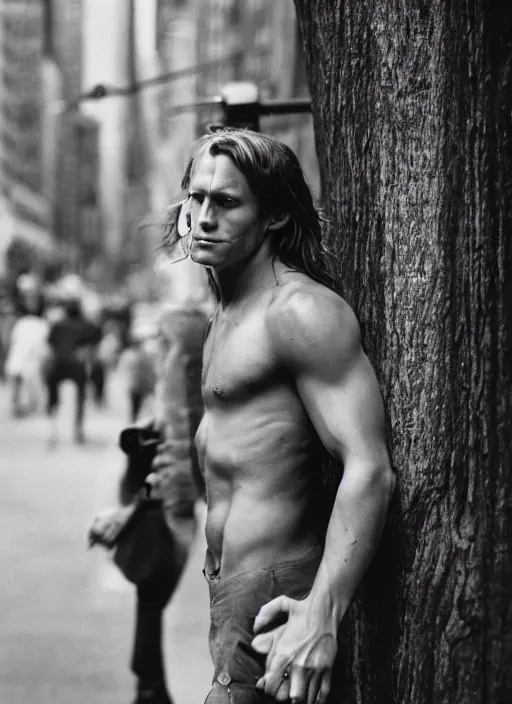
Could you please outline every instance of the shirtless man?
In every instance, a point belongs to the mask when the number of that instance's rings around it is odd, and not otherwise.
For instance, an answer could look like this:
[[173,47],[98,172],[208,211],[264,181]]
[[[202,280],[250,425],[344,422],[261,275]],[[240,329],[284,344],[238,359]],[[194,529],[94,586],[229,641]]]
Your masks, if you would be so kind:
[[[375,551],[395,484],[384,439],[383,407],[375,375],[362,349],[358,323],[349,305],[332,290],[326,268],[327,254],[321,242],[319,217],[295,155],[286,145],[251,131],[223,130],[200,139],[182,181],[188,195],[191,259],[207,267],[219,301],[205,338],[202,387],[205,411],[196,436],[200,464],[205,476],[207,506],[205,575],[209,584],[211,605],[210,649],[216,670],[207,703],[243,704],[292,700],[298,702],[335,701],[330,679],[337,650],[337,628]],[[345,465],[323,547],[319,544],[310,502],[319,472],[319,442]]]

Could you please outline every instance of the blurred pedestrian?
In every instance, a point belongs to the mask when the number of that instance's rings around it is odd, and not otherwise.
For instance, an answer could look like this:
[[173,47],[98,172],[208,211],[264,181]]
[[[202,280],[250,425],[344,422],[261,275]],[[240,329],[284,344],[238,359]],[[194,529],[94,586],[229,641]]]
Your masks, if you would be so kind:
[[[145,480],[151,487],[151,502],[158,501],[159,511],[152,517],[155,522],[164,518],[165,533],[155,526],[152,534],[158,536],[158,553],[152,562],[153,568],[148,576],[142,576],[148,561],[147,555],[151,547],[146,540],[139,567],[128,569],[124,557],[115,560],[128,578],[135,583],[137,591],[136,619],[131,664],[131,668],[137,679],[137,692],[134,704],[170,704],[171,700],[166,683],[162,642],[163,613],[175,590],[186,562],[194,538],[196,525],[194,508],[197,499],[202,493],[202,484],[194,441],[194,437],[202,414],[201,377],[202,343],[208,319],[208,306],[196,304],[167,305],[160,318],[154,429],[160,430],[161,438],[152,467],[153,471]],[[95,518],[90,533],[91,539],[108,547],[115,545],[125,526],[134,520],[132,531],[136,532],[135,505],[130,502],[140,483],[127,472],[124,477],[121,495],[124,504],[121,508],[107,510]],[[150,512],[146,511],[146,528]],[[119,544],[115,554],[119,556]]]
[[91,353],[90,368],[89,376],[92,389],[94,402],[99,407],[103,407],[106,402],[105,388],[106,384],[106,366],[99,353],[99,345],[94,347]]
[[128,391],[129,413],[130,422],[134,424],[137,420],[145,402],[155,390],[156,376],[156,358],[151,346],[151,339],[133,332],[129,340],[128,346],[122,354],[119,361],[119,370],[125,381],[125,387]]
[[98,326],[86,320],[82,314],[80,300],[75,298],[71,298],[64,302],[65,314],[63,318],[57,321],[51,326],[48,338],[50,352],[46,370],[46,381],[48,392],[47,412],[51,422],[50,441],[53,445],[57,440],[56,417],[59,404],[59,391],[62,381],[69,380],[74,384],[76,392],[75,403],[74,438],[77,443],[83,443],[85,439],[84,434],[84,409],[88,371],[92,350],[99,342],[100,330]]
[[42,408],[45,394],[43,376],[43,369],[48,357],[48,342],[49,326],[42,314],[43,310],[42,299],[37,308],[31,309],[20,303],[21,314],[12,327],[5,369],[6,375],[11,385],[11,409],[14,417],[20,417]]
[[17,319],[16,310],[16,304],[15,299],[6,282],[0,280],[0,382],[8,381],[5,366],[9,348],[12,330]]

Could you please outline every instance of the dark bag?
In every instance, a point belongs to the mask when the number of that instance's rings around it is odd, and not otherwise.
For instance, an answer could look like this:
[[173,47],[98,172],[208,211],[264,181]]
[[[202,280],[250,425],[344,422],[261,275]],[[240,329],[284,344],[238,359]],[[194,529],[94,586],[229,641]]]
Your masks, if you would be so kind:
[[119,532],[115,541],[114,562],[129,581],[137,585],[152,579],[173,564],[174,541],[166,523],[161,500],[149,499],[145,497],[144,486],[145,480],[150,472],[157,447],[161,440],[161,434],[151,424],[144,427],[130,427],[121,432],[119,443],[121,448],[128,458],[127,468],[121,483],[121,496],[125,503],[135,503],[135,509]]
[[134,512],[117,537],[113,558],[115,563],[127,580],[137,585],[151,580],[173,566],[174,541],[165,521],[161,500],[141,499]]
[[152,465],[158,446],[163,440],[161,433],[154,426],[152,422],[144,426],[131,426],[125,429],[120,433],[119,442],[120,449],[127,455],[127,463],[125,472],[120,483],[120,500],[123,505],[130,504],[144,486],[146,478],[152,471]]

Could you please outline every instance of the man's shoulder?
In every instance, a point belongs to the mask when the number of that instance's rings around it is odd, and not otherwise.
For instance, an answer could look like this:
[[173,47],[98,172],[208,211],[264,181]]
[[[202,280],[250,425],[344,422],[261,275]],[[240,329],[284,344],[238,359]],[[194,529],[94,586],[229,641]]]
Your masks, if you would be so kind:
[[339,325],[345,329],[358,328],[357,318],[349,304],[338,294],[324,285],[305,276],[295,278],[289,282],[275,287],[266,315],[268,324],[271,329],[294,326],[313,330],[333,324]]
[[266,317],[270,338],[277,351],[291,356],[307,356],[325,351],[326,348],[351,347],[360,345],[360,330],[358,321],[351,307],[340,295],[323,285],[305,276],[296,278],[288,283],[277,287],[268,308]]

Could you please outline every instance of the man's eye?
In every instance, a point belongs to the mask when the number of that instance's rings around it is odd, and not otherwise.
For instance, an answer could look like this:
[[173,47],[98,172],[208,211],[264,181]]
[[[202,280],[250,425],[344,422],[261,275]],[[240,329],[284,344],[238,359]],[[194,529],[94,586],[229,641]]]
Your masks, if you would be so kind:
[[196,202],[201,204],[202,203],[204,199],[204,195],[203,195],[199,193],[189,193],[188,197],[192,200]]
[[231,208],[236,206],[237,204],[235,200],[231,198],[227,197],[218,197],[217,200],[218,205],[224,208]]

